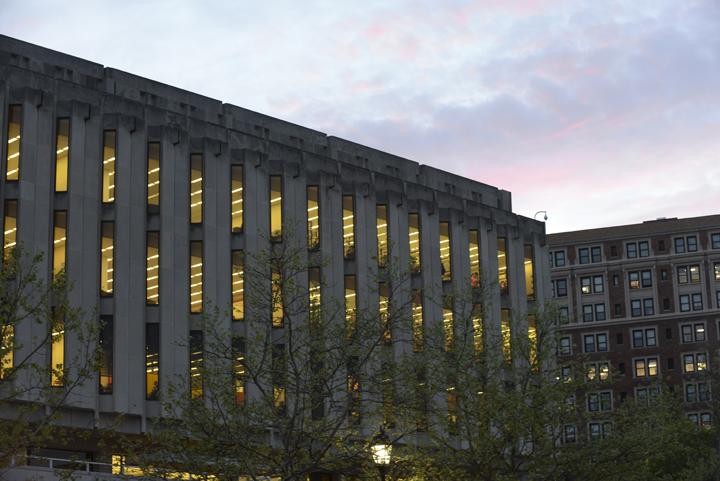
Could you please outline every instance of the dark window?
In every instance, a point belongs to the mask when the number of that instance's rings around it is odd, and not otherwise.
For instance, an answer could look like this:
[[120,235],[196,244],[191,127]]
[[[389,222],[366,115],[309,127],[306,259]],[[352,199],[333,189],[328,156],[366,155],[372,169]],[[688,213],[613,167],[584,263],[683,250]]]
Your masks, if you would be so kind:
[[623,362],[619,362],[621,363],[618,363],[618,372],[622,374],[626,373],[625,372],[625,365]]
[[669,370],[673,370],[674,368],[674,358],[670,357],[668,358],[667,359],[667,367]]
[[617,247],[616,245],[612,245],[610,248],[610,256],[614,258],[615,257],[617,257]]
[[612,278],[612,279],[613,286],[618,286],[619,284],[619,276],[616,274],[614,274]]
[[101,316],[101,327],[99,335],[99,352],[100,356],[99,377],[99,394],[112,394],[113,390],[113,337],[114,332],[113,327],[113,316]]
[[561,338],[560,337],[558,350],[559,351],[559,355],[571,355],[572,351],[571,338],[566,336]]
[[621,304],[617,303],[614,306],[614,312],[616,316],[618,316],[622,315],[622,308]]
[[666,281],[668,278],[668,273],[667,269],[661,269],[661,280]]
[[637,299],[635,300],[631,300],[631,316],[634,317],[638,317],[642,315],[641,302],[641,300]]
[[563,251],[555,251],[554,253],[554,257],[555,267],[563,267],[566,265],[565,252]]
[[685,312],[690,311],[690,296],[685,294],[686,295],[680,295],[679,298],[679,308],[680,312]]
[[623,334],[621,333],[616,333],[616,344],[620,344],[619,345],[623,344]]
[[685,251],[685,239],[681,237],[674,239],[675,252],[678,253],[684,253]]
[[580,248],[579,250],[578,248],[578,253],[579,263],[582,264],[588,264],[590,261],[590,252],[588,248]]
[[637,258],[637,244],[633,242],[631,243],[627,243],[626,246],[626,257],[629,258]]
[[583,312],[583,322],[592,322],[593,320],[593,305],[591,304],[587,304],[582,306]]
[[641,257],[649,257],[650,253],[649,248],[649,242],[647,241],[641,241],[638,243],[639,255]]
[[712,249],[720,249],[720,233],[713,233],[711,236],[711,245]]
[[598,263],[602,261],[601,248],[602,247],[592,247],[591,250],[592,263]]
[[698,250],[698,246],[697,237],[695,236],[689,236],[686,238],[687,252],[695,252]]
[[554,280],[553,283],[555,289],[555,293],[556,297],[567,297],[567,280],[565,279],[557,279],[559,280]]
[[601,275],[597,276],[593,276],[593,292],[596,293],[603,293],[604,291],[604,282],[603,277],[604,276]]
[[654,314],[654,300],[651,298],[645,298],[647,299],[643,299],[643,311],[645,316],[655,315]]
[[598,321],[602,321],[606,320],[605,304],[595,304],[595,320]]
[[658,250],[661,251],[665,251],[666,249],[665,245],[665,241],[663,240],[659,240],[658,243]]
[[146,323],[146,330],[145,346],[146,356],[146,399],[151,400],[159,400],[159,360],[160,362],[159,353],[160,348],[159,335],[159,323]]
[[633,348],[640,348],[644,347],[644,339],[643,330],[641,329],[635,329],[633,330],[632,331],[632,340]]
[[694,311],[703,309],[702,294],[698,293],[694,293],[693,295],[692,293],[692,310]]
[[672,328],[668,327],[665,331],[665,338],[668,340],[672,339],[673,335],[672,334]]
[[652,287],[652,272],[649,270],[643,270],[645,271],[641,271],[641,287],[645,288]]
[[670,310],[670,302],[669,298],[663,298],[663,310],[666,311]]

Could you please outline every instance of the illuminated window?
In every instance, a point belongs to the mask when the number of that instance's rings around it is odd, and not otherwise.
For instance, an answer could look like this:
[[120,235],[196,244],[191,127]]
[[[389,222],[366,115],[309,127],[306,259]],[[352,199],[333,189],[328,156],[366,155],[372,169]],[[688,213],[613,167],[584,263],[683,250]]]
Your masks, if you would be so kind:
[[344,278],[345,313],[346,323],[346,327],[348,338],[352,338],[354,336],[356,324],[356,309],[357,305],[356,282],[355,275],[346,275]]
[[111,394],[113,391],[113,354],[114,332],[113,316],[101,316],[101,328],[99,334],[99,394]]
[[245,340],[242,338],[237,336],[232,338],[233,362],[234,386],[234,394],[235,404],[240,406],[245,404],[245,379],[246,375],[245,360]]
[[278,242],[282,240],[282,176],[274,175],[270,177],[270,240],[274,242]]
[[534,277],[533,256],[533,246],[530,244],[524,244],[524,262],[525,284],[526,295],[529,300],[534,299],[535,295]]
[[354,223],[354,199],[352,195],[346,195],[342,197],[343,211],[343,246],[344,258],[349,259],[354,258],[355,248]]
[[473,325],[473,337],[474,345],[476,352],[480,353],[484,351],[484,331],[483,310],[483,306],[480,304],[475,304],[473,307],[473,315],[472,319]]
[[64,372],[65,342],[65,325],[62,311],[53,309],[52,314],[51,339],[51,360],[50,364],[51,370],[51,387],[60,387],[64,385]]
[[198,330],[191,330],[190,333],[189,345],[190,367],[190,390],[192,398],[201,398],[203,394],[203,332]]
[[508,281],[507,260],[506,238],[497,238],[498,254],[498,281],[500,289],[501,294],[508,294]]
[[116,131],[112,130],[105,130],[103,136],[103,154],[102,177],[102,203],[112,203],[115,199],[115,175],[116,147]]
[[202,312],[203,306],[203,245],[202,241],[190,241],[190,269],[189,273],[190,285],[190,313],[198,313]]
[[113,289],[114,243],[114,222],[101,222],[101,243],[100,276],[100,290],[102,295],[112,295]]
[[388,218],[387,205],[380,204],[376,206],[376,227],[377,231],[378,265],[380,267],[386,267],[389,253],[388,226]]
[[20,147],[22,118],[22,107],[19,105],[10,105],[8,111],[7,142],[8,142],[7,155],[7,161],[6,180],[11,181],[17,181],[19,177],[20,155],[21,157]]
[[480,263],[479,234],[478,230],[469,230],[469,258],[470,262],[471,284],[471,288],[479,288],[481,283]]
[[0,340],[3,352],[0,361],[0,380],[7,378],[14,365],[14,325],[7,323],[2,323],[2,330]]
[[284,316],[282,280],[281,274],[277,268],[273,267],[273,271],[271,275],[272,295],[272,326],[278,328],[284,327]]
[[54,218],[53,243],[53,274],[57,275],[65,268],[66,258],[67,232],[67,211],[54,211]]
[[145,365],[146,373],[146,400],[159,400],[159,363],[160,359],[159,355],[160,345],[159,329],[160,327],[158,323],[146,323],[145,351],[146,359]]
[[321,313],[321,271],[319,267],[312,267],[308,269],[308,276],[309,314],[311,320],[319,320]]
[[68,188],[68,173],[70,148],[69,144],[70,126],[70,120],[67,118],[61,118],[57,120],[56,143],[55,185],[55,192],[67,192]]
[[315,249],[319,247],[320,243],[320,215],[319,192],[318,186],[307,186],[307,229],[308,249]]
[[198,224],[202,223],[203,215],[203,158],[201,154],[192,154],[190,158],[190,223],[194,224]]
[[411,273],[415,274],[421,272],[421,251],[420,228],[420,221],[419,214],[415,213],[411,213],[408,215],[409,237],[409,252]]
[[159,303],[159,283],[160,247],[159,232],[155,231],[147,232],[146,267],[146,303],[156,305]]
[[243,230],[244,214],[243,208],[244,206],[244,174],[242,165],[233,165],[231,168],[231,228],[233,232],[239,232]]
[[452,280],[451,263],[450,228],[449,222],[440,222],[440,239],[439,243],[441,267],[441,273],[443,282]]
[[528,337],[529,355],[529,359],[530,365],[536,367],[537,361],[537,324],[536,319],[534,315],[528,315]]
[[17,200],[6,200],[4,206],[4,217],[3,256],[5,263],[9,260],[17,243],[17,216],[18,204]]
[[390,294],[389,290],[389,286],[387,282],[380,282],[378,286],[379,306],[379,314],[382,332],[382,340],[387,343],[392,342],[392,335],[389,316],[389,304],[390,300],[389,298]]
[[361,392],[360,375],[358,365],[358,359],[355,357],[349,357],[347,364],[347,386],[349,399],[348,406],[348,415],[352,424],[356,425],[360,422],[361,414],[361,401],[362,397]]
[[148,206],[160,206],[160,168],[161,164],[160,153],[160,143],[156,142],[149,142],[147,148],[147,202]]
[[447,397],[446,395],[448,414],[448,422],[450,431],[454,433],[457,429],[458,417],[458,403],[457,394],[454,387],[447,387]]
[[502,345],[502,349],[503,357],[506,363],[510,363],[512,360],[512,339],[510,321],[510,309],[501,309],[501,323]]
[[241,250],[234,250],[232,253],[232,298],[233,320],[244,320],[244,252]]
[[452,351],[454,344],[454,328],[455,330],[453,314],[453,299],[449,296],[445,296],[443,304],[443,320],[444,342],[445,351]]
[[412,292],[412,324],[413,349],[416,353],[422,351],[424,346],[424,323],[423,314],[422,291],[417,289]]

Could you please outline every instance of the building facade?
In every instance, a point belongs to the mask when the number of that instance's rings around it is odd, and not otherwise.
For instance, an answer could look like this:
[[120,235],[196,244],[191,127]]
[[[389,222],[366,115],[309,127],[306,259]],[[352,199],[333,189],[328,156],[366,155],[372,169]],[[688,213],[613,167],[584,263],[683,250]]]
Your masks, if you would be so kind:
[[[585,400],[588,411],[609,411],[628,398],[649,399],[664,386],[682,391],[688,416],[699,425],[712,423],[708,372],[717,358],[720,341],[720,214],[704,217],[661,219],[637,224],[554,234],[549,235],[552,294],[560,307],[560,315],[565,323],[559,343],[559,361],[578,355],[585,358],[585,375],[590,379],[611,379],[606,388],[590,394]],[[588,428],[601,434],[602,424]]]
[[[75,390],[60,423],[87,430],[123,415],[122,431],[142,434],[149,418],[161,415],[159,400],[172,377],[190,372],[194,352],[202,351],[203,334],[200,319],[208,305],[226,310],[225,326],[240,337],[246,337],[243,255],[260,251],[292,230],[313,251],[334,260],[322,269],[328,296],[343,300],[350,285],[359,304],[377,305],[378,299],[367,269],[391,255],[403,265],[413,265],[412,292],[450,291],[482,275],[497,285],[485,314],[483,331],[486,338],[502,338],[502,316],[526,312],[529,304],[550,297],[544,224],[512,213],[509,192],[342,139],[94,63],[0,36],[0,118],[1,146],[0,216],[4,223],[4,250],[21,243],[29,251],[47,253],[41,268],[48,279],[63,268],[74,285],[69,302],[96,312],[104,326],[101,335],[103,365],[95,378]],[[36,362],[56,364],[78,345],[70,331],[57,346],[36,354]],[[92,444],[51,447],[58,458],[71,453],[92,461],[97,453]],[[428,302],[421,313],[425,324],[442,322],[444,309]],[[17,325],[16,339],[30,339],[43,326]],[[30,345],[20,343],[14,359],[21,359]],[[499,349],[500,343],[488,342],[488,350]]]

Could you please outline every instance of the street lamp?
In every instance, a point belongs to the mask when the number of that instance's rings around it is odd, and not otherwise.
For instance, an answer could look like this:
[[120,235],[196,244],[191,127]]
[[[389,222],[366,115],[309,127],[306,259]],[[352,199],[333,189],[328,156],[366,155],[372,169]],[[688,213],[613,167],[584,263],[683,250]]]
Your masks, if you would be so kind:
[[382,481],[385,481],[387,470],[391,460],[392,450],[392,445],[384,430],[381,428],[378,434],[373,439],[371,447],[370,445],[373,462],[377,465]]
[[547,212],[544,210],[543,210],[536,212],[534,215],[534,219],[537,219],[538,214],[544,214],[544,221],[547,221],[548,219]]

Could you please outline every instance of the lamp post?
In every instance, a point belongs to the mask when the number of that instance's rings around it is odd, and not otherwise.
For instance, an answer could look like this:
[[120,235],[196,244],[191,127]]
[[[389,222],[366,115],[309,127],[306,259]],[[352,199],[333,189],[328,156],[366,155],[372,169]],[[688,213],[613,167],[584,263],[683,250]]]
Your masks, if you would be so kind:
[[536,212],[534,215],[534,219],[537,219],[538,214],[544,214],[544,221],[547,221],[548,219],[547,212],[544,210],[543,210]]
[[392,450],[392,444],[381,426],[379,433],[373,438],[372,444],[370,447],[373,461],[377,466],[380,473],[381,481],[386,481],[386,474],[391,460]]

